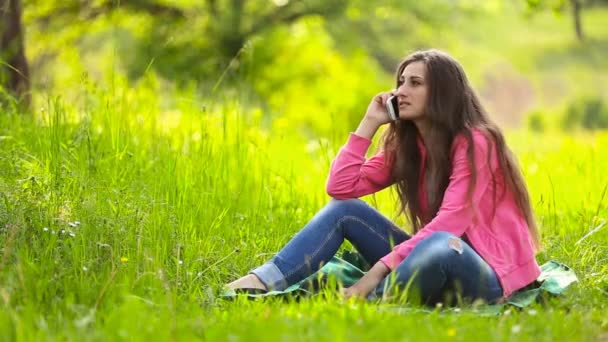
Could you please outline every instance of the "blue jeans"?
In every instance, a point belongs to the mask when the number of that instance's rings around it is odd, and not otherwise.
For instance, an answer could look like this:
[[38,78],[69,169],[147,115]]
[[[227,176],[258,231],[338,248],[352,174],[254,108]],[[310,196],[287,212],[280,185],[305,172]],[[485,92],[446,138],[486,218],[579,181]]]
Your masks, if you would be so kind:
[[[392,247],[411,237],[373,208],[359,199],[339,200],[333,199],[321,210],[269,261],[251,271],[264,283],[269,290],[283,290],[307,277],[316,271],[334,256],[345,239],[349,241],[369,264],[373,265],[381,258],[391,252]],[[463,240],[447,232],[437,232],[420,242],[411,252],[368,296],[369,300],[404,292],[405,287],[409,298],[430,305],[440,302],[448,304],[456,301],[482,299],[491,304],[502,297],[503,292],[494,270]]]

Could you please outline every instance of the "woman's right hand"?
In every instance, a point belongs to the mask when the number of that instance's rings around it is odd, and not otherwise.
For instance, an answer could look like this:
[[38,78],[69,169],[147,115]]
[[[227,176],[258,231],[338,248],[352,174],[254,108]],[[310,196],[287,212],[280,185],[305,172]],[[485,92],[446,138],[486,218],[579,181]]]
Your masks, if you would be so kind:
[[385,104],[389,97],[393,95],[393,91],[379,93],[375,96],[374,96],[368,107],[363,119],[355,132],[356,135],[370,139],[373,137],[379,127],[384,124],[391,122],[388,112],[385,106]]
[[373,97],[366,111],[364,119],[375,123],[379,126],[388,123],[392,121],[387,111],[386,106],[386,102],[392,94],[393,96],[394,90],[393,91],[385,92],[380,93]]

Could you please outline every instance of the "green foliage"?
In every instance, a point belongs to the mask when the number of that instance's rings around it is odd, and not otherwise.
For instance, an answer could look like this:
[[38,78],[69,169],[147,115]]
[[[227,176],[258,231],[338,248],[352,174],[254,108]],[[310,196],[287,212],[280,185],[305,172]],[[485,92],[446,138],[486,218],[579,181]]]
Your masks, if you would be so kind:
[[[292,1],[281,4],[270,2],[253,2],[241,0],[196,2],[182,1],[172,4],[167,4],[156,1],[144,0],[122,2],[102,1],[83,3],[79,1],[66,1],[57,3],[41,0],[30,0],[25,2],[26,10],[26,22],[29,27],[61,37],[73,44],[85,44],[80,48],[95,49],[106,42],[114,40],[115,47],[122,57],[132,79],[137,79],[150,69],[154,70],[164,77],[180,82],[195,80],[200,81],[220,74],[234,59],[239,60],[241,52],[252,39],[267,32],[290,25],[304,18],[317,17],[330,19],[343,13],[347,2],[343,0],[329,2],[316,0]],[[80,34],[73,35],[75,27],[65,27],[79,17],[85,17],[89,23],[78,27]],[[47,53],[64,47],[50,46]]]
[[545,114],[540,110],[536,110],[538,111],[534,111],[528,115],[528,125],[529,129],[535,132],[541,133],[545,131],[547,126],[546,121]]
[[562,121],[562,128],[565,130],[573,130],[579,128],[591,130],[604,129],[608,129],[608,106],[606,106],[601,98],[597,97],[584,97],[574,101],[570,104]]
[[[182,86],[196,82],[202,91],[208,91],[221,78],[224,85],[241,89],[244,83],[256,88],[247,75],[251,48],[255,45],[255,54],[265,56],[254,63],[271,68],[280,57],[272,53],[275,45],[289,45],[295,34],[302,40],[321,30],[302,32],[302,22],[317,22],[321,27],[323,38],[340,42],[331,47],[333,55],[341,51],[347,58],[360,55],[362,50],[372,52],[368,55],[380,64],[383,69],[393,71],[401,56],[408,52],[404,44],[393,44],[402,40],[404,34],[425,30],[437,29],[446,19],[445,14],[456,7],[450,2],[436,0],[419,4],[393,0],[386,0],[372,4],[366,1],[352,0],[329,1],[312,0],[279,2],[213,1],[198,3],[183,1],[171,5],[147,0],[118,3],[102,1],[83,4],[77,1],[54,3],[43,0],[30,0],[25,2],[25,22],[34,35],[33,40],[41,42],[45,49],[33,53],[35,63],[44,67],[56,58],[62,59],[67,50],[75,49],[74,53],[81,55],[94,51],[96,56],[105,55],[103,65],[111,59],[128,74],[131,80],[137,80],[148,72],[153,72]],[[79,17],[87,17],[87,25],[63,25]],[[424,37],[412,40],[417,46],[423,46]],[[97,63],[85,68],[98,68]],[[271,39],[284,39],[276,42]],[[45,44],[52,40],[54,44]]]
[[525,0],[529,10],[532,11],[536,11],[544,9],[549,9],[555,12],[555,13],[559,13],[565,9],[568,4],[569,0]]
[[[336,43],[324,30],[323,21],[311,19],[299,23],[288,29],[276,30],[267,39],[257,41],[245,54],[241,66],[242,74],[246,79],[250,79],[257,94],[263,98],[276,117],[283,117],[274,121],[274,125],[283,126],[304,127],[308,135],[330,137],[334,131],[346,131],[355,127],[361,118],[370,99],[378,89],[388,89],[392,83],[361,50],[350,56],[344,56],[337,53],[334,48]],[[267,63],[268,54],[273,56],[274,63]],[[261,45],[265,45],[263,49],[257,49]]]
[[[497,80],[493,87],[487,81],[503,64],[532,88],[525,93],[536,106],[552,106],[582,91],[577,83],[604,84],[606,76],[604,56],[608,46],[602,39],[589,40],[583,48],[563,38],[570,30],[557,18],[540,13],[531,20],[524,20],[517,9],[499,1],[488,1],[481,5],[464,2],[457,3],[440,0],[418,3],[387,1],[379,4],[362,1],[350,1],[343,15],[328,20],[319,15],[304,16],[289,24],[275,24],[250,38],[239,51],[238,57],[218,62],[217,39],[203,33],[208,24],[204,18],[208,12],[197,10],[199,4],[186,1],[172,3],[174,7],[193,14],[185,20],[163,14],[152,15],[145,11],[113,6],[111,12],[96,10],[90,13],[102,13],[88,20],[86,25],[58,25],[75,13],[57,14],[56,20],[43,21],[64,3],[36,0],[26,3],[27,50],[32,66],[34,91],[60,91],[62,98],[70,101],[78,96],[74,88],[82,82],[83,75],[111,89],[114,75],[125,74],[134,85],[152,75],[159,78],[161,91],[176,89],[187,89],[205,98],[207,102],[239,97],[240,102],[263,109],[265,125],[277,118],[279,124],[305,129],[306,134],[326,137],[333,124],[350,131],[354,129],[371,96],[394,85],[392,74],[399,59],[417,47],[437,47],[445,49],[461,61],[478,91],[490,99],[504,95],[516,110],[501,115],[516,118],[529,109],[524,101],[511,101],[512,93]],[[586,12],[589,36],[601,37],[608,34],[603,23],[607,12],[593,9]],[[269,3],[260,5],[259,14],[275,5]],[[601,87],[595,86],[600,97]]]

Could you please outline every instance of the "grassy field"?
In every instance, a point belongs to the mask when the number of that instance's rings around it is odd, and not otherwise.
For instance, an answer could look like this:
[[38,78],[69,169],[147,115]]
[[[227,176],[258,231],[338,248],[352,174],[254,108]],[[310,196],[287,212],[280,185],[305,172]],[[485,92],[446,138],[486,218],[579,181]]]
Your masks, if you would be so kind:
[[[215,340],[285,339],[306,340],[312,338],[344,340],[382,338],[412,339],[427,338],[515,340],[593,340],[607,334],[606,304],[608,284],[606,227],[576,243],[608,216],[606,193],[608,134],[580,136],[541,136],[515,131],[508,136],[526,174],[542,231],[544,250],[537,256],[541,263],[552,258],[574,267],[581,281],[547,307],[535,306],[522,311],[508,310],[498,317],[478,317],[471,313],[397,313],[376,305],[343,301],[329,293],[299,302],[226,302],[216,297],[222,285],[269,258],[329,199],[323,188],[330,160],[342,142],[305,141],[280,129],[258,130],[257,116],[235,106],[212,107],[202,116],[198,105],[188,102],[173,113],[159,113],[152,97],[126,87],[115,95],[83,92],[81,104],[68,107],[53,98],[38,111],[36,121],[13,113],[1,116],[0,152],[1,188],[0,330],[5,340],[80,339],[178,339],[192,337]],[[373,200],[386,215],[394,215],[390,193],[383,191]]]
[[[329,164],[356,124],[357,113],[325,113],[326,107],[341,108],[329,91],[343,85],[344,101],[357,101],[378,91],[372,87],[390,81],[389,75],[356,75],[361,71],[377,70],[377,65],[366,69],[368,59],[341,59],[313,40],[298,45],[300,36],[292,49],[319,63],[314,80],[294,80],[288,91],[312,95],[299,102],[279,92],[271,99],[270,109],[248,104],[244,94],[220,94],[208,101],[194,91],[175,90],[152,75],[133,83],[125,82],[119,71],[95,70],[92,66],[117,62],[100,54],[88,61],[69,46],[61,51],[52,90],[35,93],[36,112],[30,117],[8,110],[0,113],[0,339],[5,340],[228,340],[419,340],[432,338],[441,340],[588,341],[608,339],[608,226],[601,226],[608,217],[608,132],[564,134],[551,127],[543,135],[516,128],[508,131],[507,139],[519,159],[528,184],[542,235],[543,248],[537,261],[557,260],[574,268],[580,281],[546,306],[536,305],[521,311],[510,308],[498,316],[482,317],[469,311],[453,312],[394,311],[392,306],[343,301],[331,292],[297,302],[276,300],[227,302],[217,297],[223,285],[267,260],[329,200],[324,190]],[[448,50],[460,60],[493,113],[511,101],[521,106],[510,110],[522,116],[510,124],[524,123],[524,111],[540,107],[552,125],[567,102],[588,91],[607,99],[606,85],[606,10],[585,11],[585,27],[590,38],[583,49],[574,43],[569,22],[542,13],[528,22],[512,13],[502,16],[499,8],[493,17],[459,21],[428,42]],[[388,190],[365,199],[391,218],[395,215],[393,198]],[[32,55],[44,54],[46,44],[57,44],[42,33],[29,35]],[[101,74],[106,82],[87,80],[82,71]],[[497,74],[509,76],[511,81],[492,85]],[[277,68],[285,71],[292,61],[289,53]],[[532,96],[523,100],[517,97],[523,91]],[[65,71],[74,64],[84,70]]]

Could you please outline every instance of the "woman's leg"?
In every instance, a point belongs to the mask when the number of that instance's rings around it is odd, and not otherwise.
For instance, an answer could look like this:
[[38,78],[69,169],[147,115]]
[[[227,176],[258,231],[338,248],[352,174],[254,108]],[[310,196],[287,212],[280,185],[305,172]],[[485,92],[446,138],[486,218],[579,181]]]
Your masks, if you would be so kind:
[[282,290],[316,272],[321,266],[333,257],[345,239],[350,241],[369,264],[373,264],[390,252],[393,246],[409,238],[409,236],[388,219],[366,203],[358,199],[342,200],[333,199],[321,210],[268,262],[250,272],[258,277],[268,290]]
[[501,298],[503,293],[502,288],[494,271],[470,246],[455,235],[445,232],[436,232],[419,243],[402,263],[385,278],[367,298],[374,299],[393,294],[395,289],[403,290],[409,287],[408,292],[408,297],[425,304],[432,305],[441,302],[447,305],[456,304],[459,300],[471,301],[477,299],[481,299],[491,303]]

